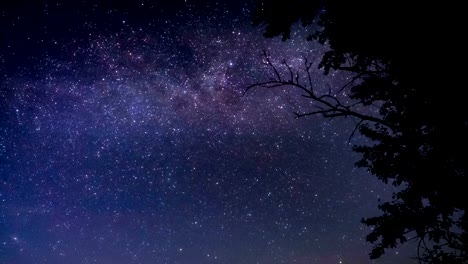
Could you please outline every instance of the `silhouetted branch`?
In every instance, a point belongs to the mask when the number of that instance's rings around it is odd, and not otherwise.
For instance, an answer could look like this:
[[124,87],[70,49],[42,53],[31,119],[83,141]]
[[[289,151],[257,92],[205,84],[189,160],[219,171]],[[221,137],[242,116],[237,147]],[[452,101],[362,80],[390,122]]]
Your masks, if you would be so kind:
[[364,121],[365,120],[360,120],[355,126],[353,130],[348,139],[348,145],[351,141],[351,140],[355,133],[359,128]]
[[422,264],[422,260],[420,251],[422,242],[424,239],[424,237],[421,237],[418,242],[417,251],[417,258],[419,263]]
[[312,93],[313,91],[313,86],[312,79],[310,73],[310,69],[312,65],[312,63],[309,63],[307,58],[305,56],[304,59],[305,70],[307,74],[309,84],[309,88]]
[[362,77],[363,75],[364,74],[360,73],[358,74],[357,74],[347,83],[340,88],[335,94],[336,95],[340,93],[345,89],[350,86],[358,79]]
[[290,81],[292,82],[294,80],[293,75],[294,75],[291,67],[286,61],[287,60],[283,59],[283,66],[284,64],[287,68],[290,74]]
[[[348,105],[343,104],[336,96],[331,96],[331,88],[327,94],[316,95],[313,88],[313,83],[310,71],[312,64],[304,57],[304,74],[307,75],[308,81],[308,87],[299,83],[299,73],[296,73],[296,77],[294,77],[294,72],[291,66],[284,59],[282,63],[286,68],[289,76],[289,80],[283,79],[278,69],[272,61],[266,51],[262,51],[267,65],[274,71],[275,78],[268,81],[255,83],[247,87],[243,94],[244,95],[251,89],[256,87],[269,88],[282,87],[291,86],[305,92],[302,96],[310,99],[316,103],[315,107],[319,108],[319,111],[313,111],[305,113],[294,113],[297,118],[313,115],[320,114],[324,117],[328,118],[341,117],[354,117],[360,120],[354,130],[351,136],[352,136],[360,125],[365,121],[377,123],[394,130],[394,127],[383,119],[371,115],[360,113],[354,110],[353,107],[361,103],[359,102]],[[350,85],[360,76],[356,76],[348,83],[344,85],[346,86]]]
[[274,70],[275,76],[276,76],[278,81],[282,81],[281,77],[277,69],[273,63],[271,61],[269,56],[265,50],[263,50],[263,54],[265,59],[267,63],[267,65],[268,65]]

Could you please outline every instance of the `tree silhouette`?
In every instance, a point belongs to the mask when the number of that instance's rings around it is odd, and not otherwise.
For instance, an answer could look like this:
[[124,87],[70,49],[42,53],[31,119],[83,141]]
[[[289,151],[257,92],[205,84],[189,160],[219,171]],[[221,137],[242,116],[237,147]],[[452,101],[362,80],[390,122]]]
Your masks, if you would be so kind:
[[[274,63],[268,53],[264,52],[265,62],[272,70],[274,75],[272,79],[249,86],[247,90],[256,87],[272,88],[282,86],[294,87],[304,92],[303,96],[312,101],[315,108],[305,113],[296,113],[297,117],[312,115],[322,115],[327,118],[348,117],[356,119],[356,130],[375,144],[353,146],[354,151],[361,153],[363,158],[355,164],[364,168],[384,182],[398,187],[391,200],[380,204],[382,215],[361,220],[373,229],[366,239],[375,245],[369,256],[373,259],[381,257],[387,248],[393,248],[410,240],[417,240],[417,257],[420,263],[468,263],[468,191],[466,187],[468,119],[464,96],[454,88],[461,86],[459,80],[461,69],[455,66],[464,50],[457,37],[458,22],[457,7],[439,4],[411,7],[401,1],[374,1],[290,0],[285,1],[260,1],[254,13],[254,25],[264,25],[266,37],[282,36],[283,40],[289,39],[291,26],[298,21],[315,31],[307,38],[329,46],[330,50],[324,53],[319,67],[327,74],[331,71],[346,71],[352,75],[352,79],[337,92],[319,93],[314,84],[310,71],[313,64],[304,59],[303,70],[296,70],[284,60],[280,63]],[[451,18],[436,19],[438,15],[450,11]],[[348,98],[339,96],[345,90]],[[370,110],[377,105],[378,112]]]

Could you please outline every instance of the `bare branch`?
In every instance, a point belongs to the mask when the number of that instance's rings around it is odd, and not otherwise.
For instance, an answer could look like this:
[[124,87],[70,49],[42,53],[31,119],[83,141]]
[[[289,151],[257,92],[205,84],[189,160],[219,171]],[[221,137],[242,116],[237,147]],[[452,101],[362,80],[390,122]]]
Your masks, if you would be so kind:
[[321,114],[324,116],[328,114],[327,113],[333,112],[336,110],[330,109],[326,110],[315,111],[306,113],[304,113],[300,114],[296,112],[293,113],[296,115],[296,118],[299,118],[312,115]]
[[286,66],[290,74],[290,81],[292,82],[294,80],[293,75],[294,75],[291,67],[286,61],[284,58],[282,63],[284,63],[282,64]]
[[345,89],[351,85],[354,84],[355,81],[363,76],[363,74],[361,73],[356,75],[351,79],[351,80],[340,88],[335,94],[336,95],[340,93]]
[[322,99],[329,98],[334,100],[337,106],[341,106],[345,108],[348,108],[344,106],[343,106],[339,100],[335,97],[328,94],[326,94],[321,96],[320,96],[317,98]]
[[312,63],[309,63],[307,58],[305,57],[304,56],[304,61],[305,71],[307,74],[309,86],[310,91],[313,93],[313,86],[312,79],[310,73],[310,69],[312,65]]
[[355,133],[359,128],[364,121],[365,120],[360,120],[355,126],[353,130],[348,139],[348,144],[350,144],[351,140]]
[[[304,60],[305,74],[307,75],[309,87],[299,84],[299,72],[297,72],[295,78],[293,68],[283,59],[282,64],[286,66],[289,76],[289,80],[284,80],[277,68],[272,62],[265,49],[263,52],[267,65],[272,68],[273,71],[276,78],[268,81],[255,83],[247,87],[243,94],[243,96],[251,89],[255,87],[270,88],[291,86],[305,92],[302,96],[310,99],[317,104],[313,105],[320,110],[316,111],[313,111],[305,113],[294,113],[297,118],[318,114],[320,114],[324,117],[328,118],[341,117],[348,117],[348,116],[357,118],[359,121],[356,125],[350,137],[350,140],[355,132],[365,121],[377,123],[385,126],[393,130],[395,130],[393,126],[384,120],[378,117],[366,114],[360,113],[354,110],[353,106],[363,103],[361,101],[354,104],[348,105],[343,104],[336,96],[331,96],[331,90],[330,88],[328,94],[318,95],[314,94],[312,78],[310,71],[312,64],[305,57]],[[357,75],[341,89],[352,84],[356,80],[361,77],[361,75]]]
[[277,76],[277,81],[282,81],[281,77],[277,69],[271,61],[269,56],[265,50],[263,50],[263,54],[267,63],[267,65],[269,65],[274,71],[276,78]]

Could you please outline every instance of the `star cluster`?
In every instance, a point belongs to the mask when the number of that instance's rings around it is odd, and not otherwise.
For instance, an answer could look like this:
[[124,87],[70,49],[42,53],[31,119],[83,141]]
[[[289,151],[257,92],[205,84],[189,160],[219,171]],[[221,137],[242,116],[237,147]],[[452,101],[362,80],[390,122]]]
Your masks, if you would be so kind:
[[[368,231],[360,222],[361,218],[377,213],[377,199],[391,192],[364,171],[355,169],[353,164],[358,158],[351,150],[348,139],[354,124],[348,120],[325,120],[318,117],[294,119],[293,111],[309,109],[310,103],[292,89],[252,90],[244,95],[245,88],[250,84],[273,77],[262,59],[262,50],[267,50],[277,62],[284,58],[299,70],[305,56],[317,65],[325,48],[304,40],[305,30],[298,30],[289,42],[263,38],[260,29],[249,24],[249,3],[233,5],[214,3],[196,5],[181,1],[173,6],[139,2],[130,7],[109,8],[105,3],[83,3],[76,13],[62,3],[50,1],[32,11],[27,8],[3,8],[2,15],[9,26],[4,26],[1,58],[3,62],[0,96],[0,263],[331,263],[367,263],[369,247],[363,239]],[[313,69],[314,83],[321,89],[333,89],[346,81],[346,76],[337,72],[325,77],[319,69]],[[21,27],[25,15],[39,13],[39,33]],[[68,16],[74,17],[73,22],[62,29],[56,22]],[[394,261],[400,257],[396,251],[392,256],[379,262]]]

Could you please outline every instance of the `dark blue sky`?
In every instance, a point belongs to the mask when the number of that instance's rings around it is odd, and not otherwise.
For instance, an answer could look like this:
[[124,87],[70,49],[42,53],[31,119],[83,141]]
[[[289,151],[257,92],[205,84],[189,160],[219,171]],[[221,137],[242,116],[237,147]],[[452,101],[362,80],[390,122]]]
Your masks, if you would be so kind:
[[[361,218],[377,214],[377,199],[387,197],[392,191],[364,171],[353,168],[358,156],[352,153],[348,138],[354,126],[352,120],[325,120],[319,117],[294,119],[293,111],[307,111],[311,104],[292,89],[254,90],[241,96],[249,84],[270,78],[272,73],[263,63],[262,50],[267,50],[277,63],[284,58],[297,69],[301,69],[304,56],[318,65],[325,47],[304,40],[304,30],[299,29],[289,42],[263,38],[261,29],[250,25],[251,0],[227,4],[205,1],[201,4],[188,0],[162,4],[155,1],[139,1],[123,4],[113,1],[38,1],[20,1],[11,6],[1,3],[0,47],[0,264],[56,263],[370,263],[367,255],[370,249],[364,238],[369,230],[359,222]],[[338,72],[325,76],[315,68],[312,74],[317,89],[336,89],[348,77]],[[390,252],[376,263],[404,263],[413,252]]]

